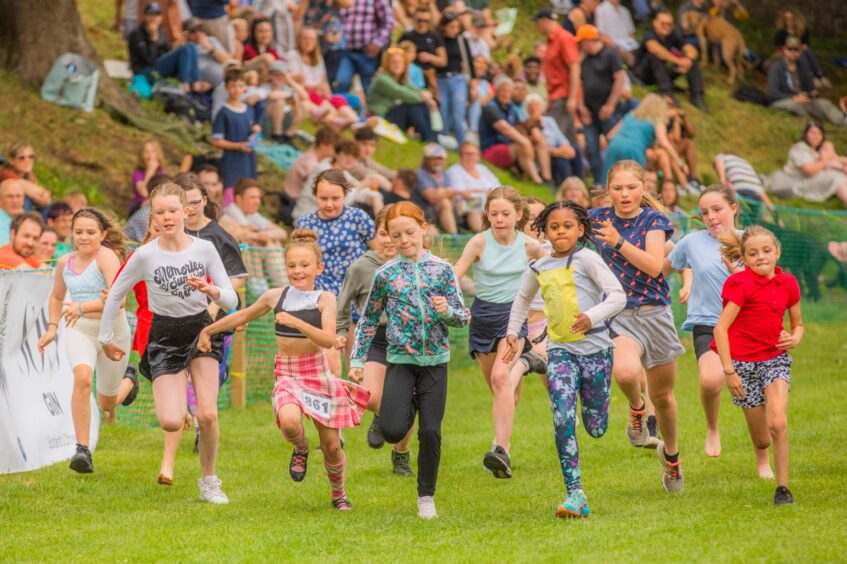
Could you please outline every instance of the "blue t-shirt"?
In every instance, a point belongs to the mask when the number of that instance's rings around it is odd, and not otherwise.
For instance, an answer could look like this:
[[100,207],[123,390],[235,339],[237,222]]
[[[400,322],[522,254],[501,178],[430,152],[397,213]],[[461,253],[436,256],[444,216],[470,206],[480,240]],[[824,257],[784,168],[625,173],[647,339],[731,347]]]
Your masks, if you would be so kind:
[[412,85],[422,90],[427,87],[424,73],[420,66],[415,63],[410,63],[408,69],[408,82]]
[[336,219],[321,219],[316,212],[305,215],[297,221],[295,227],[314,229],[318,234],[318,243],[323,253],[324,270],[316,279],[315,288],[331,292],[337,296],[340,291],[345,275],[351,264],[368,250],[367,243],[375,237],[375,225],[372,219],[361,209],[345,206],[341,214]]
[[7,213],[4,210],[0,209],[0,246],[4,246],[10,242],[10,231],[12,220],[11,216]]
[[[627,310],[647,305],[669,305],[671,301],[668,284],[661,273],[658,277],[652,277],[632,265],[620,252],[596,238],[592,239],[604,261],[616,275],[627,295]],[[658,230],[664,231],[666,240],[670,238],[674,230],[669,221],[665,215],[649,207],[642,208],[642,212],[635,218],[619,218],[612,207],[588,210],[594,226],[599,226],[601,221],[611,220],[613,225],[624,239],[641,250],[645,249],[646,236],[649,231]]]
[[195,17],[203,19],[215,19],[221,17],[226,16],[226,11],[225,6],[230,3],[229,0],[188,0],[188,4],[192,14]]
[[[248,141],[254,121],[252,108],[245,104],[241,110],[234,109],[229,104],[225,104],[218,112],[213,122],[212,131],[212,138],[239,143]],[[238,180],[242,178],[256,178],[256,158],[254,152],[247,153],[239,151],[232,151],[224,150],[218,165],[224,187],[234,187]]]
[[669,261],[675,269],[689,268],[693,270],[693,280],[687,308],[687,317],[682,328],[691,331],[695,325],[715,326],[723,310],[721,294],[724,283],[729,276],[729,272],[721,259],[720,250],[720,242],[709,234],[707,230],[701,230],[689,234],[682,238],[670,254]]

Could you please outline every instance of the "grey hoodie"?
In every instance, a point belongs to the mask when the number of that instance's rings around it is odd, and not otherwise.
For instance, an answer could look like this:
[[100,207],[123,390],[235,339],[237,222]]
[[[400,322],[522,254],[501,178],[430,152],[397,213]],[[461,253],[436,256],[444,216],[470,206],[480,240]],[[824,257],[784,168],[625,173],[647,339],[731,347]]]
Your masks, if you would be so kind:
[[[369,250],[351,264],[345,276],[342,287],[337,300],[337,306],[336,333],[341,336],[347,336],[352,319],[351,304],[355,301],[356,311],[360,314],[364,310],[373,281],[376,270],[385,263],[375,251]],[[384,311],[380,318],[380,325],[386,325],[388,320]]]

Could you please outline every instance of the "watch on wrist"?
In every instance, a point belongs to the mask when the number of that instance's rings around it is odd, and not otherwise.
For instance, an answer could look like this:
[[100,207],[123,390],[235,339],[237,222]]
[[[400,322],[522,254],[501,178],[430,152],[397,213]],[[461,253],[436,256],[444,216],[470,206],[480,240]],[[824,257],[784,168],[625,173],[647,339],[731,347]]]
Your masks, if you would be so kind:
[[625,242],[625,239],[622,237],[620,237],[618,242],[615,244],[614,249],[616,250],[620,250]]

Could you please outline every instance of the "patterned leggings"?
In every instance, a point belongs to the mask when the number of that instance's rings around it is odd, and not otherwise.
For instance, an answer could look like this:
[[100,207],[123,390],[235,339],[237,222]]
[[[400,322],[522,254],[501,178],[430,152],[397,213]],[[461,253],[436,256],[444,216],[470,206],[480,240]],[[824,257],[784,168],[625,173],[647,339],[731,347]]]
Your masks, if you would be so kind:
[[566,487],[568,492],[582,488],[578,446],[575,431],[577,394],[581,399],[581,414],[584,427],[591,437],[599,438],[607,431],[613,353],[611,348],[589,355],[576,355],[561,349],[551,349],[548,353],[547,384],[553,415],[555,441]]

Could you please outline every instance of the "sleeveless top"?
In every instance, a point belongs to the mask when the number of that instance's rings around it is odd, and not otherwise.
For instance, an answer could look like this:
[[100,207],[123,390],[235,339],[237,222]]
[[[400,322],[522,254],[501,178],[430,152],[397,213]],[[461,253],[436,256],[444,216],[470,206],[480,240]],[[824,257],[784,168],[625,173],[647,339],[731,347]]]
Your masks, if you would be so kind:
[[[294,317],[303,321],[316,328],[322,328],[321,314],[317,304],[321,291],[319,290],[304,292],[289,286],[284,289],[274,310],[275,314],[284,311]],[[275,322],[275,332],[278,337],[301,338],[306,338],[298,329]]]
[[74,302],[82,302],[101,299],[103,290],[107,288],[106,282],[97,265],[96,255],[91,261],[84,271],[79,273],[74,271],[74,265],[76,254],[74,251],[69,257],[63,271],[63,279],[70,296],[70,300]]
[[525,234],[518,230],[513,244],[507,247],[500,245],[494,238],[490,228],[483,232],[485,239],[485,248],[479,261],[474,266],[474,281],[476,292],[476,298],[486,301],[501,304],[513,302],[520,289],[523,277],[528,261],[526,254],[525,239]]

